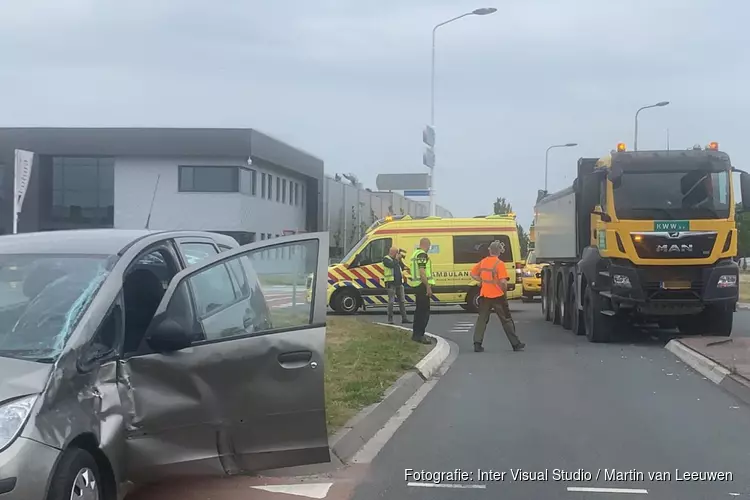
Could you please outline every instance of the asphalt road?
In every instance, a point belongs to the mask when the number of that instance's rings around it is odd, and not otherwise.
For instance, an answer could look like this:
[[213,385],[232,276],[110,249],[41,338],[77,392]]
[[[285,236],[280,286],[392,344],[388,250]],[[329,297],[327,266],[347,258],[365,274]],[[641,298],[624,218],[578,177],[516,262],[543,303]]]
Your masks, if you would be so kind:
[[[750,497],[750,409],[692,370],[663,348],[665,340],[643,335],[615,344],[592,344],[542,320],[538,304],[513,303],[512,310],[519,335],[528,346],[525,352],[513,353],[495,317],[488,326],[484,353],[473,353],[471,340],[473,315],[451,310],[433,314],[428,330],[458,343],[461,352],[451,367],[371,463],[368,478],[357,487],[354,500],[407,499],[585,499],[645,497],[686,500]],[[459,469],[472,475],[468,481],[445,480],[450,487],[428,487],[413,476],[406,478],[405,470],[443,472]],[[678,481],[677,476],[686,473],[727,472],[733,480]],[[737,312],[734,335],[750,336],[750,312]],[[548,476],[537,481],[514,480],[511,472],[518,469],[528,472],[547,471]],[[556,480],[555,469],[574,473],[581,470],[593,477]],[[478,470],[504,472],[504,480],[479,480]],[[628,492],[579,491],[574,488],[617,488]],[[606,469],[624,474],[617,480],[606,480]],[[649,478],[649,473],[668,472],[672,478]],[[643,478],[628,475],[629,471],[643,474]]]

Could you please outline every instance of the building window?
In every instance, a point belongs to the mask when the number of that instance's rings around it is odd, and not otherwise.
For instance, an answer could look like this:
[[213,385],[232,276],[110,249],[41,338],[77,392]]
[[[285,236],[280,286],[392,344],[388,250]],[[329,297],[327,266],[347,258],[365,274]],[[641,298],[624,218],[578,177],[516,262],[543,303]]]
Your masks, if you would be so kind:
[[283,179],[282,182],[282,198],[281,202],[284,203],[286,203],[286,199],[287,191],[286,187],[287,183],[286,179]]
[[305,189],[303,184],[301,187],[301,204],[303,208],[305,205]]
[[254,170],[250,170],[251,184],[251,192],[252,196],[257,196],[257,172]]
[[299,191],[301,186],[300,185],[295,183],[294,198],[294,204],[295,206],[299,206]]
[[267,193],[268,195],[267,197],[270,201],[272,198],[272,194],[273,176],[270,174],[268,174],[268,188]]
[[114,227],[114,158],[53,157],[51,162],[52,200],[47,223],[53,228],[72,227]]
[[265,236],[266,236],[265,233],[261,233],[261,240],[265,240],[266,239]]
[[272,237],[273,236],[269,233],[267,233],[267,235],[266,239],[271,239]]
[[290,189],[289,190],[289,204],[292,205],[294,204],[294,190],[296,183],[290,180],[289,185]]
[[179,191],[184,192],[239,192],[239,167],[227,166],[179,166]]
[[280,201],[281,193],[281,179],[278,177],[276,177],[276,201],[278,202]]
[[267,177],[266,173],[262,173],[261,176],[261,196],[264,200],[266,197],[266,188],[267,190],[266,183],[266,177]]

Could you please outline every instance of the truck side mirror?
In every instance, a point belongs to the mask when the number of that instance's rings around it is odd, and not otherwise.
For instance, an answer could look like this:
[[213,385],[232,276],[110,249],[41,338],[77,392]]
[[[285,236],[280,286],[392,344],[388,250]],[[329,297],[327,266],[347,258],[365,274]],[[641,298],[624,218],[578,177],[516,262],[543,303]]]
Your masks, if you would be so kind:
[[743,211],[750,211],[750,174],[743,172],[740,175],[740,184],[742,200],[742,205]]

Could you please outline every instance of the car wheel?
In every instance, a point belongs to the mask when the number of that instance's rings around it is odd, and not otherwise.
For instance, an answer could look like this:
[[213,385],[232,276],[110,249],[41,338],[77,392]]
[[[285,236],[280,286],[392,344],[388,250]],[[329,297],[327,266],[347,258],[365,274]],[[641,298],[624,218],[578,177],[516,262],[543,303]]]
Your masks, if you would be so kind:
[[467,293],[466,303],[464,308],[468,311],[474,313],[478,312],[479,308],[479,292],[477,287],[474,287],[471,291]]
[[103,493],[103,485],[97,463],[91,454],[81,448],[69,448],[62,456],[52,478],[47,500],[106,500]]
[[361,300],[357,291],[344,288],[339,291],[335,296],[333,301],[334,305],[333,309],[343,314],[355,314],[359,308]]

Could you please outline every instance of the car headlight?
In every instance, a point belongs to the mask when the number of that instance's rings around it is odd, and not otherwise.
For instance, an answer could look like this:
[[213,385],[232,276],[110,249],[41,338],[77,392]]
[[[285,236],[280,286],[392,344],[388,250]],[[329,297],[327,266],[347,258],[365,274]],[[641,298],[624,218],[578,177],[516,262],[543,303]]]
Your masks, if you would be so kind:
[[1,405],[0,406],[0,451],[10,445],[23,428],[36,401],[38,395],[33,395],[16,399]]

